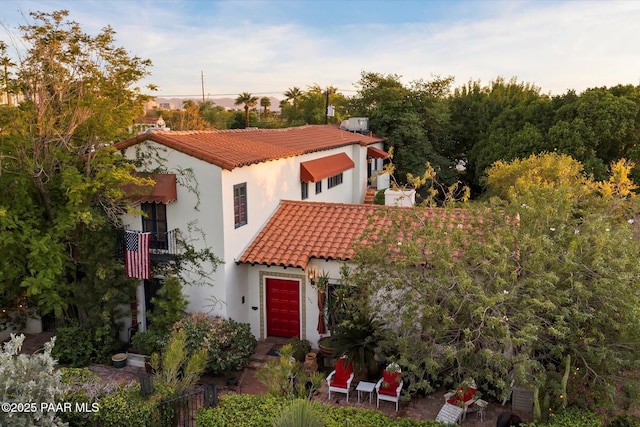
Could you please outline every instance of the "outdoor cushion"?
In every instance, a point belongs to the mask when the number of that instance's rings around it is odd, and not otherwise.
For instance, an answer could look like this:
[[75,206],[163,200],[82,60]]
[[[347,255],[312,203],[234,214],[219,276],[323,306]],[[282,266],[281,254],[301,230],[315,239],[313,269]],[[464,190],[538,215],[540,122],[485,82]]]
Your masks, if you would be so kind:
[[452,398],[447,400],[447,404],[448,403],[459,406],[463,406],[465,402],[472,400],[476,393],[476,389],[469,387],[460,387]]
[[383,373],[383,381],[378,393],[392,396],[396,396],[397,394],[396,390],[400,382],[401,372],[390,373],[385,370]]
[[341,358],[336,365],[335,369],[335,373],[331,382],[331,387],[347,388],[347,382],[352,372],[352,364]]

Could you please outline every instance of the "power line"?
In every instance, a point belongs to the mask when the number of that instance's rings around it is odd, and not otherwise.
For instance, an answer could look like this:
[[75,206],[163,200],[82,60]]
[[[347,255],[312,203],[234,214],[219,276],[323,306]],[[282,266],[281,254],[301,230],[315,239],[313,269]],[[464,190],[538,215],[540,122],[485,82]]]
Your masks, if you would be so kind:
[[[166,94],[157,93],[153,94],[149,94],[150,96],[167,98],[168,97],[178,97],[180,98],[185,97],[198,98],[202,97],[202,94]],[[205,97],[225,97],[230,96],[235,97],[239,95],[239,93],[208,93]],[[283,95],[286,90],[280,92],[276,91],[268,92],[251,92],[252,95]],[[347,89],[345,90],[338,90],[337,93],[344,92],[359,92],[356,90]]]

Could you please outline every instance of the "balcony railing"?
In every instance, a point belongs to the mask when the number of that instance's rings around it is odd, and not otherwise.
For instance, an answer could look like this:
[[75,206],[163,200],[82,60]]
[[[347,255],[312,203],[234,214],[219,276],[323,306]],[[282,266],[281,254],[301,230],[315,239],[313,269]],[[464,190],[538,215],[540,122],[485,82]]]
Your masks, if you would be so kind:
[[[179,229],[174,229],[167,232],[151,232],[150,241],[150,255],[151,261],[161,262],[169,260],[180,254],[182,251],[182,247],[178,240]],[[117,231],[117,257],[123,259],[125,256],[125,230],[121,229]]]

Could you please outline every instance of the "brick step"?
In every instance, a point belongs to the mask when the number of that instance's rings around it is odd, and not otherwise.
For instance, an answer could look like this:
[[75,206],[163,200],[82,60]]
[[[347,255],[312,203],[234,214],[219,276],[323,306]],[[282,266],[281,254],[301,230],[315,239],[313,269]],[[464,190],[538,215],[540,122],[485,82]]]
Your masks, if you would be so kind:
[[377,192],[375,188],[368,188],[365,195],[364,204],[373,204],[375,198],[376,192]]

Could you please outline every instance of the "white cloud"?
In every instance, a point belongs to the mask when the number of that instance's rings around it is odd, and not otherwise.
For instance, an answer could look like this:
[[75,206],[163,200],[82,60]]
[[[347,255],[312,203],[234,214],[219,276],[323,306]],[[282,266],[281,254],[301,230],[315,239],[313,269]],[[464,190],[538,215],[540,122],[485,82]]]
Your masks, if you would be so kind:
[[[245,91],[278,95],[291,86],[333,85],[343,90],[354,89],[362,70],[402,75],[405,82],[417,79],[431,79],[432,75],[455,76],[457,86],[471,79],[486,83],[500,76],[536,84],[544,92],[563,93],[568,89],[584,90],[588,87],[621,84],[640,84],[640,57],[635,46],[639,35],[640,2],[457,2],[450,6],[440,3],[432,15],[423,3],[402,3],[407,10],[401,18],[397,7],[387,23],[377,15],[368,22],[366,14],[325,22],[326,16],[314,20],[305,2],[110,2],[58,2],[56,8],[66,7],[88,32],[94,32],[108,24],[116,30],[119,43],[135,54],[152,60],[154,64],[149,82],[156,83],[165,95],[197,95],[201,91],[200,72],[204,72],[205,92],[216,94],[235,94]],[[52,2],[8,2],[25,10],[52,10]],[[7,13],[8,18],[20,23],[17,14]],[[375,5],[393,6],[393,2],[379,2]],[[336,14],[341,10],[335,2]]]

